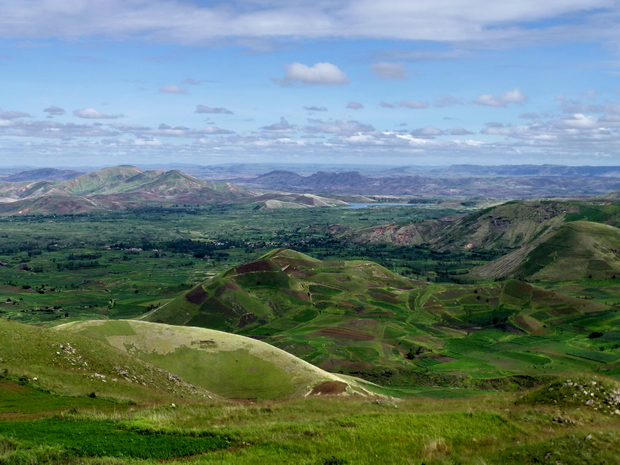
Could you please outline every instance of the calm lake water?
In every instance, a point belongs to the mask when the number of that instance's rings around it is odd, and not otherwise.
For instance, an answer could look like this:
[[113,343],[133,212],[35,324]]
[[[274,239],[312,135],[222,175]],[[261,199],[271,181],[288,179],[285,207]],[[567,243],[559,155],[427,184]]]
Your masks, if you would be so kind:
[[419,204],[403,203],[387,203],[380,202],[382,203],[350,203],[350,206],[344,207],[342,208],[356,209],[370,207],[393,206],[420,206]]

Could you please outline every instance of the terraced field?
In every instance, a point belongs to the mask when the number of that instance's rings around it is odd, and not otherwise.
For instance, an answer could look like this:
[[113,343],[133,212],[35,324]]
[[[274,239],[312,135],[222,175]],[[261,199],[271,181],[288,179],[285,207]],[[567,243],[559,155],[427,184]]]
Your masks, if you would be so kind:
[[[324,262],[287,249],[277,249],[253,262],[228,270],[145,316],[145,320],[184,325],[210,327],[262,339],[328,371],[355,374],[384,384],[431,383],[461,383],[466,377],[475,385],[516,375],[537,377],[555,374],[595,370],[620,375],[616,362],[620,361],[620,352],[614,332],[608,330],[620,324],[618,309],[595,300],[564,295],[518,280],[473,285],[433,284],[403,278],[374,263],[361,261]],[[591,336],[596,329],[603,331],[601,338]]]

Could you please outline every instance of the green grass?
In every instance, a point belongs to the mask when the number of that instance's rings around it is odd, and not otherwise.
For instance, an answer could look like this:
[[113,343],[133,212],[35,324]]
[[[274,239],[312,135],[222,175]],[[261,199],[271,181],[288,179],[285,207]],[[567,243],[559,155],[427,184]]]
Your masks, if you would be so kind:
[[233,443],[231,438],[225,435],[204,432],[193,435],[168,434],[150,430],[134,431],[121,423],[101,421],[74,421],[51,418],[32,421],[8,421],[0,422],[0,436],[9,437],[32,444],[48,446],[58,446],[65,450],[68,455],[82,457],[120,457],[150,459],[168,459],[192,455],[230,447]]

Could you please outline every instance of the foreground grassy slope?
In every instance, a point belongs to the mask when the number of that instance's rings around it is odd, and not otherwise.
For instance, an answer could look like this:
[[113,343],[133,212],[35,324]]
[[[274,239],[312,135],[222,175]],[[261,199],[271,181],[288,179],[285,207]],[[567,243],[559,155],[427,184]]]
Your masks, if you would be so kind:
[[54,328],[61,333],[87,336],[103,342],[132,356],[180,376],[184,380],[222,396],[230,398],[248,398],[271,399],[309,394],[317,386],[327,382],[350,392],[366,393],[365,389],[357,381],[328,373],[281,350],[262,342],[241,336],[203,328],[183,327],[128,320],[124,321],[91,321],[71,323]]
[[153,464],[161,462],[191,464],[253,464],[294,463],[299,465],[402,463],[420,465],[473,464],[525,464],[558,463],[570,465],[617,463],[617,451],[620,445],[617,415],[609,410],[618,408],[618,384],[601,377],[577,378],[561,378],[531,393],[486,395],[468,399],[446,399],[416,398],[404,400],[351,397],[304,398],[277,402],[259,402],[250,404],[209,401],[203,404],[183,404],[105,414],[88,409],[66,413],[56,418],[27,422],[6,421],[0,423],[0,461],[8,465],[28,463],[63,464]]
[[0,319],[0,373],[11,379],[19,379],[23,383],[59,394],[73,396],[93,395],[137,402],[151,402],[177,398],[181,396],[202,398],[210,393],[201,388],[197,388],[177,378],[168,372],[93,339],[70,333],[29,326]]
[[[508,387],[514,375],[526,376],[518,381],[528,384],[545,375],[600,370],[614,374],[618,373],[620,333],[615,330],[620,322],[616,307],[592,300],[558,293],[517,280],[472,285],[428,284],[403,278],[371,262],[324,262],[290,250],[280,249],[271,252],[255,262],[236,267],[209,280],[143,318],[171,324],[210,327],[260,338],[328,371],[354,374],[385,384],[415,384]],[[594,331],[605,333],[605,339],[588,337]]]

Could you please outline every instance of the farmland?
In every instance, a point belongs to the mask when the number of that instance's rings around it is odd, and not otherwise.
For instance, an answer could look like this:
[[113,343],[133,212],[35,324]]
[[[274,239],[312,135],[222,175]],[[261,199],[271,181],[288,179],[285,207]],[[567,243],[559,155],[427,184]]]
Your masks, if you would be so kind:
[[[163,460],[187,463],[374,463],[379,456],[387,463],[481,463],[539,463],[550,455],[564,463],[613,463],[613,450],[620,446],[616,416],[620,362],[619,301],[620,283],[612,274],[614,235],[575,216],[549,230],[561,232],[540,248],[519,269],[535,268],[539,278],[528,283],[526,275],[484,279],[469,270],[494,265],[505,253],[495,238],[471,248],[441,244],[396,245],[383,241],[359,241],[356,231],[466,216],[472,206],[430,204],[347,209],[265,210],[246,205],[178,206],[71,215],[5,217],[0,220],[0,394],[0,461],[7,463],[150,463]],[[554,280],[553,257],[573,253],[561,239],[569,236],[571,248],[588,242],[599,255],[583,259],[575,279]],[[474,237],[482,237],[469,220],[458,223],[471,229]],[[572,396],[578,384],[589,397]],[[470,240],[450,238],[456,245]]]

